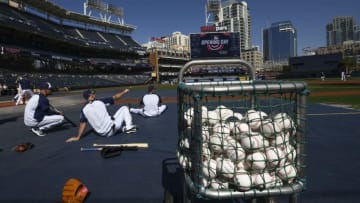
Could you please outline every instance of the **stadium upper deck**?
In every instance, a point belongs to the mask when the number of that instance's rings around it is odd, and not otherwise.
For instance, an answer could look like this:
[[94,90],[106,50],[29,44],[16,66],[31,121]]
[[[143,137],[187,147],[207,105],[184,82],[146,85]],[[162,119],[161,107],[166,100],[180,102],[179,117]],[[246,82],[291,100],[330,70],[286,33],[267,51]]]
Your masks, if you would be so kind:
[[[104,22],[85,15],[78,14],[64,9],[48,1],[42,0],[31,1],[27,0],[0,0],[0,83],[14,86],[16,77],[25,74],[32,76],[32,80],[36,83],[45,78],[49,79],[58,77],[60,81],[56,82],[57,87],[67,86],[72,88],[85,87],[98,87],[129,84],[142,84],[149,79],[152,67],[148,62],[145,48],[141,47],[130,35],[135,28],[134,26]],[[93,78],[92,75],[103,75],[108,78]],[[49,74],[54,74],[50,78]],[[126,77],[131,75],[131,78]]]
[[[99,22],[85,15],[84,19],[79,17],[74,17],[71,19],[64,19],[62,14],[56,10],[45,11],[41,12],[38,7],[35,13],[34,7],[18,6],[12,7],[10,3],[8,4],[0,3],[1,10],[0,15],[0,27],[4,29],[11,29],[20,32],[30,33],[34,35],[40,36],[54,40],[61,41],[72,44],[73,45],[101,49],[109,49],[124,52],[142,52],[144,51],[138,43],[129,35],[134,28],[124,25],[115,25],[112,23]],[[10,38],[0,40],[3,43],[12,43]],[[76,14],[75,16],[80,16],[80,14]]]

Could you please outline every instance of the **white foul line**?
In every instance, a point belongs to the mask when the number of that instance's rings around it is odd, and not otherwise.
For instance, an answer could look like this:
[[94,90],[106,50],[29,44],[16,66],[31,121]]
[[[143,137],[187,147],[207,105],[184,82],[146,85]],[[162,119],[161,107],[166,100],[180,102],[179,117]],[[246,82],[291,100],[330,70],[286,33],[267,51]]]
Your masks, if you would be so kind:
[[333,115],[355,115],[360,114],[360,111],[356,111],[358,112],[346,112],[330,113],[319,113],[307,114],[307,116],[318,116]]

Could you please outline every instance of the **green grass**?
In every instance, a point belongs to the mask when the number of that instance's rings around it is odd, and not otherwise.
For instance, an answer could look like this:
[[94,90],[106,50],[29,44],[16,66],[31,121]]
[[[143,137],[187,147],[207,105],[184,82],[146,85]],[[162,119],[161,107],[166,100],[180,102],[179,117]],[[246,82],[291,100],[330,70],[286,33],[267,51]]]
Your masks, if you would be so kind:
[[[346,105],[356,109],[360,109],[360,95],[330,96],[315,96],[310,94],[308,98],[308,102],[311,103],[323,103],[327,104]],[[308,82],[308,89],[309,89],[311,93],[331,92],[354,91],[360,90],[360,85],[358,84],[351,83],[337,84],[311,84],[311,79],[309,80],[302,80]],[[172,90],[176,91],[176,89],[177,85],[169,85],[165,84],[167,85],[156,85],[159,91],[164,90]],[[131,88],[135,90],[135,89],[146,90],[147,86],[148,85],[144,85],[140,86],[132,86]]]
[[[314,103],[324,103],[328,104],[345,105],[349,106],[355,109],[360,109],[360,95],[352,95],[330,96],[321,96],[311,95],[311,94],[307,101]],[[308,87],[311,93],[334,92],[355,91],[356,91],[360,90],[360,85],[358,84],[353,83],[349,82],[348,83],[344,82],[343,84],[311,84],[311,80],[308,80]],[[352,80],[355,80],[360,78],[352,78]]]
[[351,107],[355,109],[359,109],[360,111],[360,95],[347,95],[345,96],[311,96],[308,98],[308,102],[313,103],[323,103],[328,104],[345,105]]
[[360,85],[350,85],[345,84],[341,85],[308,85],[309,90],[312,92],[336,92],[349,91],[358,90],[360,89]]

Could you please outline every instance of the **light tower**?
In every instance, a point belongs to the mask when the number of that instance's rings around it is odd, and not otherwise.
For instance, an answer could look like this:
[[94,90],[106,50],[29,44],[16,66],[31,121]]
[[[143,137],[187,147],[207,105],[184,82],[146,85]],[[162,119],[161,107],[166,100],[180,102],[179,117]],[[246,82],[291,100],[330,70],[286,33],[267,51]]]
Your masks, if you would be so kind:
[[221,0],[207,0],[207,4],[205,6],[205,10],[206,24],[207,26],[210,22],[213,25],[219,21],[219,17],[218,16],[221,6]]
[[112,4],[108,4],[100,0],[86,0],[84,3],[84,15],[91,16],[93,12],[94,11],[98,12],[102,21],[109,23],[111,22],[111,17],[116,15],[117,19],[117,23],[123,25],[124,23],[124,12],[123,8]]

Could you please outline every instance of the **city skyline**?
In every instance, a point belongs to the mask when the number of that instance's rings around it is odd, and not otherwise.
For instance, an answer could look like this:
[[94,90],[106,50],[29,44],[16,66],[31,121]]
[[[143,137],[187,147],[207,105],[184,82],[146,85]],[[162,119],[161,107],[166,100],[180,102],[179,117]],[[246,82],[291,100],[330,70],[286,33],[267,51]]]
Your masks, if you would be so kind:
[[[353,16],[357,25],[360,23],[360,1],[350,0],[337,1],[333,0],[316,0],[312,1],[308,0],[299,1],[277,0],[261,2],[246,1],[250,10],[251,24],[252,46],[262,46],[262,30],[268,27],[275,22],[290,20],[298,32],[298,55],[303,55],[302,49],[306,47],[316,48],[326,46],[326,25],[331,22],[334,17],[339,16]],[[107,3],[116,5],[124,8],[124,23],[136,26],[137,28],[132,34],[133,39],[142,44],[148,42],[153,37],[170,36],[173,32],[178,31],[184,34],[196,33],[200,32],[200,27],[205,25],[205,8],[206,0],[198,0],[194,1],[188,0],[177,1],[159,0],[149,2],[145,0],[124,0],[120,1],[112,0],[103,0]],[[76,12],[83,13],[83,1],[63,0],[52,0],[52,1],[68,10]]]

